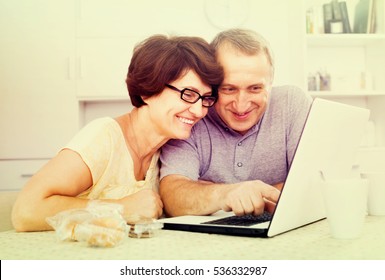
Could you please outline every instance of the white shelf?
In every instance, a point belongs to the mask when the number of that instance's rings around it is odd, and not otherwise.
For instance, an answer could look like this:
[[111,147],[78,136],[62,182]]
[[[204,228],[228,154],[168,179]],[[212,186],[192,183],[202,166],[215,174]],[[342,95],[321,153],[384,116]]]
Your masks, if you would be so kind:
[[351,33],[347,34],[306,34],[306,40],[308,46],[316,47],[320,46],[321,47],[328,47],[326,46],[335,47],[342,47],[363,46],[361,47],[369,46],[373,44],[376,44],[381,41],[385,41],[385,34],[358,34]]
[[360,90],[353,92],[353,90],[348,90],[344,91],[308,91],[311,96],[316,97],[367,97],[384,96],[385,98],[385,91],[366,91]]

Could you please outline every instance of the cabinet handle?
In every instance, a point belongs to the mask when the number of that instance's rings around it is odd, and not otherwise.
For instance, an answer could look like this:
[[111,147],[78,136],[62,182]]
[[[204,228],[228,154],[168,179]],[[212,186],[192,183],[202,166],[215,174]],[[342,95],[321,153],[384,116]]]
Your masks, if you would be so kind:
[[23,178],[29,178],[33,176],[35,174],[30,173],[27,173],[19,175]]

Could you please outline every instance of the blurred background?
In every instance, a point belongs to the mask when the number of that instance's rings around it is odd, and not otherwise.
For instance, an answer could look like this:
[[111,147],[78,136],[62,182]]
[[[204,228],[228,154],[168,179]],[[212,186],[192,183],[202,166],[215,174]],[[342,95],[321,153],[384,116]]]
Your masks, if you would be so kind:
[[315,97],[322,97],[371,109],[371,118],[362,146],[385,146],[385,45],[384,0],[348,0],[344,1],[316,0],[164,0],[160,1],[150,0],[0,0],[0,190],[20,189],[28,178],[45,162],[58,152],[84,124],[99,116],[117,116],[130,110],[131,106],[125,84],[125,78],[133,48],[137,43],[153,34],[186,35],[203,37],[209,42],[219,31],[234,27],[250,28],[260,33],[270,41],[275,55],[276,68],[274,85],[294,84],[309,92]]

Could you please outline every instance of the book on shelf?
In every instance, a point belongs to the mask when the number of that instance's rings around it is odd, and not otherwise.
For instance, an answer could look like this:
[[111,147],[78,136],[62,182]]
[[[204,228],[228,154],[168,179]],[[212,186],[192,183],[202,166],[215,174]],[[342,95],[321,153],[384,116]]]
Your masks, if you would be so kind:
[[353,29],[354,33],[375,33],[376,29],[376,0],[360,0],[357,4],[355,8],[354,26]]
[[[306,25],[308,34],[337,33],[368,33],[385,32],[384,20],[385,16],[380,11],[384,10],[384,4],[385,0],[360,0],[356,1],[356,5],[349,1],[330,0],[326,2],[312,5],[307,8],[306,15]],[[353,21],[350,20],[352,17]]]
[[324,3],[323,6],[323,14],[324,32],[327,33],[331,33],[331,22],[333,19],[333,9],[331,1],[330,3]]
[[344,33],[351,33],[351,27],[349,19],[348,11],[346,1],[341,1],[343,2],[339,2],[339,6],[341,14],[343,26]]
[[351,29],[346,1],[331,0],[333,1],[322,4],[323,16],[324,33],[351,33]]
[[333,0],[331,3],[333,16],[333,20],[337,21],[341,21],[342,23],[342,16],[341,11],[338,0]]

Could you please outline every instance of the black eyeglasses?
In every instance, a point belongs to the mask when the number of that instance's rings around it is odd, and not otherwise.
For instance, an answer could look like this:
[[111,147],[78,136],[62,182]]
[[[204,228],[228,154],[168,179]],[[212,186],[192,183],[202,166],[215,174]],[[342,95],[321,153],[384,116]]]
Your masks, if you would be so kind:
[[180,94],[181,99],[187,102],[192,104],[196,103],[199,99],[202,99],[202,106],[205,107],[210,107],[214,105],[217,100],[217,97],[212,95],[208,96],[203,96],[201,95],[197,92],[193,90],[186,88],[180,90],[177,88],[171,85],[167,84],[165,84],[165,86],[171,89],[180,93],[181,95]]

